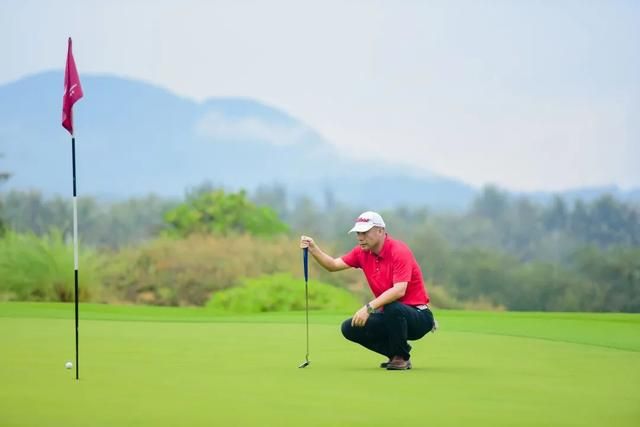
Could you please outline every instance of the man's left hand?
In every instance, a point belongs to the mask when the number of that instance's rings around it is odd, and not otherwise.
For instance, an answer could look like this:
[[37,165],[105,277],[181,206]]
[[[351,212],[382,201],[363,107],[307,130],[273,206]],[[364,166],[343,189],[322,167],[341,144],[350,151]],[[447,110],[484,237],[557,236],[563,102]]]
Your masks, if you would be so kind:
[[352,318],[352,322],[351,323],[352,327],[364,327],[369,316],[366,306],[364,306],[356,312]]

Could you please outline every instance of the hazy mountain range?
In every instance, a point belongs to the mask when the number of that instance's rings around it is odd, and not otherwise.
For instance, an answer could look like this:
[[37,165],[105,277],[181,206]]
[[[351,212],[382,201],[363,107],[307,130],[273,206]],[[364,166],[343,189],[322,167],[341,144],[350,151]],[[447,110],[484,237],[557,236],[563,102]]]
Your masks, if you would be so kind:
[[[189,188],[207,182],[233,190],[245,187],[250,191],[261,185],[281,184],[290,194],[308,196],[321,202],[329,190],[337,200],[374,209],[387,208],[396,205],[428,205],[437,209],[461,209],[468,205],[478,190],[463,182],[395,165],[362,161],[344,157],[316,131],[298,119],[279,109],[245,98],[214,98],[199,102],[177,96],[166,90],[146,83],[112,76],[81,75],[85,97],[74,107],[76,136],[77,181],[79,194],[120,199],[149,193],[179,197]],[[61,126],[62,71],[37,74],[0,87],[0,172],[8,170],[13,176],[1,189],[37,189],[48,195],[72,193],[70,136]],[[567,196],[591,199],[609,191],[627,199],[640,200],[640,189],[623,193],[614,188],[575,189]],[[548,192],[530,195],[537,199],[550,198]]]

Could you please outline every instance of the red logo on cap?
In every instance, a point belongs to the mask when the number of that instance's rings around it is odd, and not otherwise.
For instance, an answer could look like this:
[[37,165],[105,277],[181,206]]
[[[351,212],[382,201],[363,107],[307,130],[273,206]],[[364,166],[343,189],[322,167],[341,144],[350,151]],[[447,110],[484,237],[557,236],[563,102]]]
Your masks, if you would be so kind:
[[368,222],[371,220],[368,218],[358,217],[360,218],[357,218],[356,222]]

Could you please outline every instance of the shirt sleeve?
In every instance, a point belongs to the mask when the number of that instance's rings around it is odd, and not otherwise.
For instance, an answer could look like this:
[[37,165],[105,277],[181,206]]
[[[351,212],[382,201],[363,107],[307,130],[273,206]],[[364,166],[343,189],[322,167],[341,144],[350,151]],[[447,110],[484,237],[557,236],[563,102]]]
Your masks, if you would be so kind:
[[349,252],[341,257],[341,258],[345,263],[351,267],[356,268],[361,268],[361,266],[359,254],[361,250],[361,248],[357,246],[356,246]]
[[413,258],[411,252],[407,250],[399,250],[394,254],[393,265],[393,284],[401,282],[408,282],[411,280],[412,266],[412,260]]

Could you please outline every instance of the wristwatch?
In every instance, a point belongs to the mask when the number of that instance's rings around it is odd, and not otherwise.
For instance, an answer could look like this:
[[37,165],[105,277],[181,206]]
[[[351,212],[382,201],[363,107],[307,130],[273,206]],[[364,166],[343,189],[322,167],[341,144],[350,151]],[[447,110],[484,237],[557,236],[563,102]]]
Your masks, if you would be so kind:
[[376,312],[376,309],[373,308],[370,304],[371,303],[367,303],[365,307],[366,307],[368,313],[371,314]]

